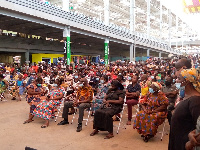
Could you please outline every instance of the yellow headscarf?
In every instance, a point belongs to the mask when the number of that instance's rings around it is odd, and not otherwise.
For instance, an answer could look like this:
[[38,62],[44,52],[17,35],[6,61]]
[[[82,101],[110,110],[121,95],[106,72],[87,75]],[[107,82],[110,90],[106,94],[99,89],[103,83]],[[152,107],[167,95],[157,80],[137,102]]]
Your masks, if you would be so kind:
[[181,72],[181,74],[186,80],[191,82],[196,90],[199,92],[200,92],[200,75],[198,70],[194,68],[190,68],[192,69],[183,69]]

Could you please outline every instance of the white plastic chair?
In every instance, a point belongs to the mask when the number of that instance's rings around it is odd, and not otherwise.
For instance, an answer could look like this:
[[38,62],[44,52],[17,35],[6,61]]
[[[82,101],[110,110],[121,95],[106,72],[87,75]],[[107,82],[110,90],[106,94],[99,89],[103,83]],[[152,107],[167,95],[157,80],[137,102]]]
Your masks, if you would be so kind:
[[[83,121],[86,121],[86,123],[85,126],[87,126],[90,116],[92,110],[91,110],[91,106],[90,107],[88,111],[87,118],[83,118]],[[75,116],[76,115],[76,111],[74,113],[72,118],[71,124],[73,124],[74,120],[76,117]],[[78,109],[78,107],[74,107],[75,110],[77,110]],[[87,107],[85,110],[88,109]],[[92,105],[92,104],[91,105]]]

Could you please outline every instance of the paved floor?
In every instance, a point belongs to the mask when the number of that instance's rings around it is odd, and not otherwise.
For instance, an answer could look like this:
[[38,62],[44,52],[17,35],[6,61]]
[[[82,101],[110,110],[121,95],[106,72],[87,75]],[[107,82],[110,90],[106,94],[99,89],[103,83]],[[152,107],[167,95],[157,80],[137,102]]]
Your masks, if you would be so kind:
[[[132,125],[127,127],[127,129],[120,129],[119,134],[116,134],[116,126],[114,129],[115,137],[109,140],[103,139],[108,132],[101,132],[93,137],[88,135],[93,131],[92,126],[92,117],[90,121],[87,126],[83,126],[83,130],[79,133],[76,132],[77,120],[72,124],[61,126],[57,126],[53,120],[50,121],[50,127],[43,129],[40,127],[45,121],[39,118],[34,118],[34,122],[27,124],[22,123],[27,119],[29,111],[29,107],[24,98],[20,102],[14,101],[9,100],[5,102],[4,101],[0,102],[0,150],[24,150],[26,146],[34,148],[38,150],[94,150],[111,150],[109,149],[116,150],[132,149],[137,150],[167,150],[168,144],[168,135],[165,135],[163,141],[160,141],[161,134],[158,133],[156,136],[147,143],[143,142],[140,136],[136,131],[132,129]],[[124,115],[123,122],[126,122],[127,116],[125,111]],[[169,125],[166,126],[166,131],[169,131]],[[162,126],[160,126],[158,131],[162,131]],[[57,122],[61,121],[63,119],[59,118]],[[113,123],[117,124],[118,122]]]

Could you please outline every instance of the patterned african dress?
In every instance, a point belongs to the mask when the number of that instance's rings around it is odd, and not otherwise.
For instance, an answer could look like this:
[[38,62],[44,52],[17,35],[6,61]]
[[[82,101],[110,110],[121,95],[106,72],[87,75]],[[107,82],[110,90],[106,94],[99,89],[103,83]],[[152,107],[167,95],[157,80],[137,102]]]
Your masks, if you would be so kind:
[[17,88],[18,86],[17,93],[19,93],[19,95],[23,95],[23,93],[25,89],[23,85],[24,84],[24,80],[19,81],[21,80],[17,80],[16,83]]
[[[44,100],[44,95],[43,94],[33,95],[27,94],[26,98],[27,102],[30,106],[30,114],[33,114],[33,112],[36,107],[40,102],[43,98]],[[34,84],[30,84],[27,88],[28,90],[29,88],[34,89],[34,92],[43,92],[44,91],[42,86],[37,86]]]
[[4,88],[5,86],[5,81],[3,80],[1,81],[0,82],[0,94],[1,94],[6,91],[5,90]]
[[99,92],[98,92],[96,97],[93,101],[93,106],[92,110],[95,111],[100,108],[103,103],[103,100],[106,95],[106,94],[108,91],[110,84],[109,82],[107,85],[105,85],[99,84]]
[[[60,105],[61,103],[61,99],[59,100],[49,100],[51,101],[43,100],[40,104],[39,103],[36,107],[33,113],[33,115],[37,116],[38,117],[42,118],[46,120],[48,120],[54,117],[54,109]],[[50,99],[56,98],[57,97],[61,95],[62,94],[64,94],[64,89],[62,88],[56,89],[52,88],[52,91],[51,89],[49,96],[50,94]]]
[[[137,129],[138,133],[144,135],[144,136],[148,135],[152,135],[152,136],[156,135],[158,126],[162,124],[164,121],[167,115],[166,111],[162,112],[152,113],[154,114],[149,114],[145,113],[142,109],[142,111],[138,112],[135,119],[133,127],[135,129]],[[146,104],[146,110],[148,111],[152,111],[156,109],[162,105],[168,105],[168,100],[164,94],[160,93],[159,93],[157,97],[154,97],[150,94],[148,98],[142,103],[145,104]]]

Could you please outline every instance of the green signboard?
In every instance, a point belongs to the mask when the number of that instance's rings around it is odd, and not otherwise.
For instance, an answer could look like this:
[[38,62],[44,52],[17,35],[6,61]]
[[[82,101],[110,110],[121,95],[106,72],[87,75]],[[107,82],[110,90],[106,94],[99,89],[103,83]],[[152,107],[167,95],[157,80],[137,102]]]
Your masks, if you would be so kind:
[[70,36],[68,36],[67,39],[66,44],[67,58],[67,65],[70,65],[71,59],[71,54],[70,41]]
[[108,59],[109,51],[109,43],[107,42],[104,43],[105,57],[105,65],[108,65],[109,61]]

